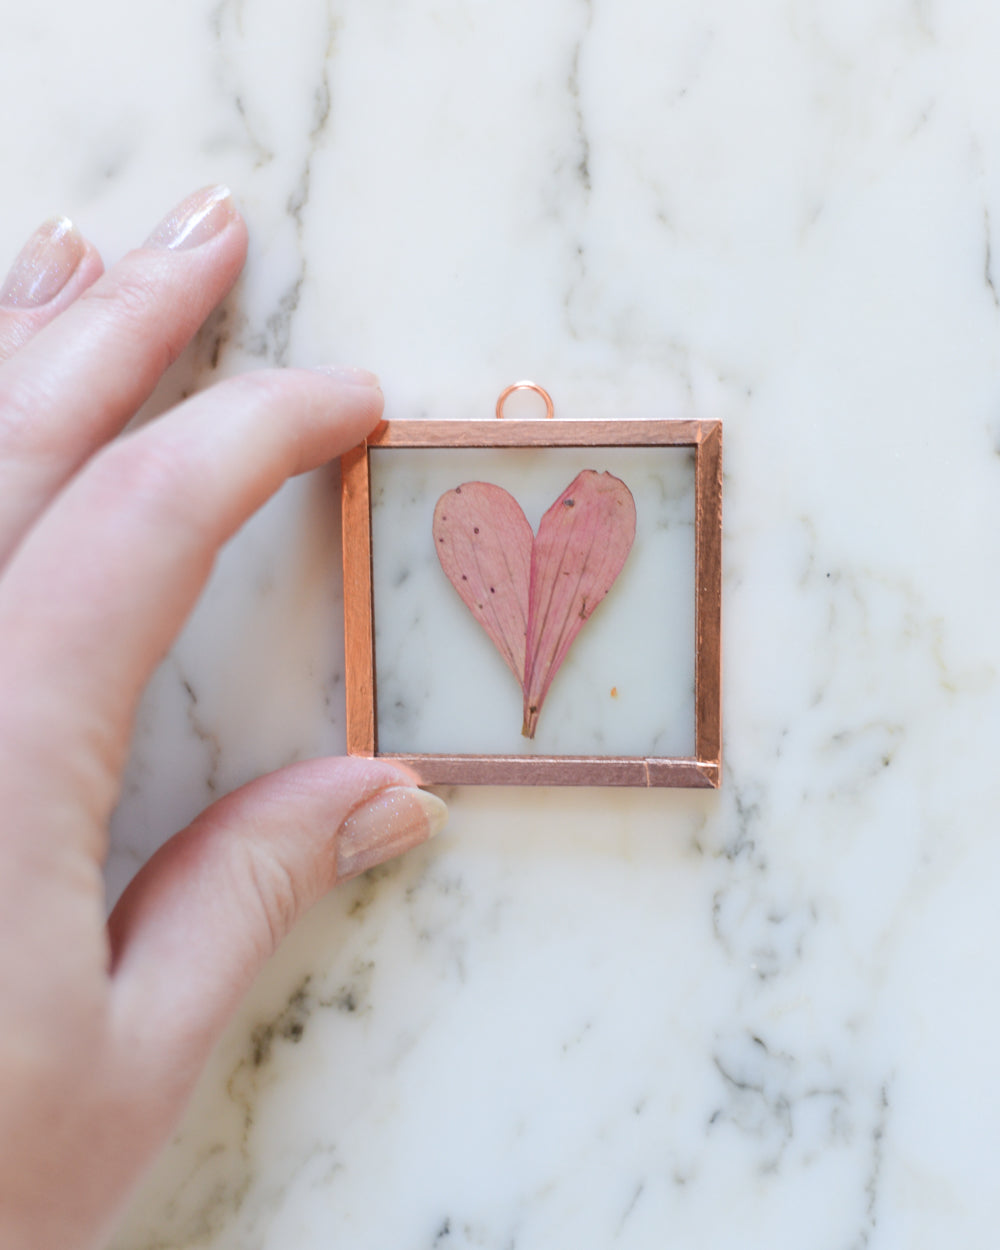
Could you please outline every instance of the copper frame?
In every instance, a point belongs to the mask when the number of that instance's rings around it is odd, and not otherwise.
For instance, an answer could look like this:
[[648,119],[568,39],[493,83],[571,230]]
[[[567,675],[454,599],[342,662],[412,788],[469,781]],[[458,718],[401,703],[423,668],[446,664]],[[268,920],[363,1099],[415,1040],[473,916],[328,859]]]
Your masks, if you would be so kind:
[[[347,723],[347,748],[350,755],[394,760],[414,768],[426,784],[554,785],[718,788],[721,778],[721,642],[722,426],[715,420],[544,420],[385,421],[365,443],[342,457],[342,487]],[[373,590],[370,467],[371,448],[498,448],[603,446],[687,446],[695,448],[695,755],[691,757],[535,756],[415,754],[380,754],[377,748],[375,640]]]

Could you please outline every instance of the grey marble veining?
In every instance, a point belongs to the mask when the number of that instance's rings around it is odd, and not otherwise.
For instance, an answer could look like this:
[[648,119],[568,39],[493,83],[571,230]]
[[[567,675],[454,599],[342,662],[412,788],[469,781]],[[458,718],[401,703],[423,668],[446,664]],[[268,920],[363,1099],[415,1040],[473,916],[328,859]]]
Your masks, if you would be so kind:
[[[222,179],[234,185],[252,228],[251,258],[239,288],[157,393],[149,413],[214,377],[263,363],[343,359],[380,370],[391,417],[487,417],[502,386],[527,375],[556,390],[564,413],[725,418],[725,782],[720,794],[455,790],[451,831],[406,860],[351,884],[317,908],[269,967],[218,1049],[177,1139],[136,1200],[116,1250],[417,1247],[840,1250],[992,1250],[1000,1212],[994,1182],[1000,1102],[992,1072],[997,1015],[998,595],[1000,484],[1000,140],[997,136],[1000,11],[983,1],[846,4],[556,0],[551,5],[302,0],[151,0],[139,10],[96,0],[88,6],[12,10],[0,50],[1,77],[19,118],[0,135],[6,182],[0,240],[9,256],[45,214],[68,212],[114,257],[192,186]],[[112,889],[203,803],[262,769],[343,746],[343,671],[335,472],[286,490],[226,551],[208,593],[145,700],[113,842]]]

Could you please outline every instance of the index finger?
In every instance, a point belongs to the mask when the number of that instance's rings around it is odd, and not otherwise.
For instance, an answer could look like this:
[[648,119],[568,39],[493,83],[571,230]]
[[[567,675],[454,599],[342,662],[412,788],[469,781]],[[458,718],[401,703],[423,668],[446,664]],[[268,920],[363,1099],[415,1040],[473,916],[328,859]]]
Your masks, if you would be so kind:
[[360,442],[381,416],[382,395],[373,376],[358,370],[318,371],[260,371],[223,382],[98,454],[48,510],[17,551],[0,582],[0,736],[11,764],[5,785],[8,812],[22,796],[27,802],[86,803],[96,828],[103,825],[115,801],[136,702],[144,684],[170,644],[203,587],[219,547],[289,477],[322,464]]

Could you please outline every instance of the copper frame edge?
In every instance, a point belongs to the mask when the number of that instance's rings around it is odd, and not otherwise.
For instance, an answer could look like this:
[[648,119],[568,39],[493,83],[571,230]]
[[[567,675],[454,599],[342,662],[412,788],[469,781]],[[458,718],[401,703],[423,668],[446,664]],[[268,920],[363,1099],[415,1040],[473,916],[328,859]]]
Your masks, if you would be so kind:
[[[721,781],[722,424],[717,420],[650,420],[468,421],[383,421],[364,444],[342,456],[342,496],[347,726],[347,754],[393,761],[415,768],[425,784],[454,784],[719,788]],[[690,446],[695,448],[695,602],[696,624],[695,681],[695,757],[486,756],[403,753],[378,755],[377,744],[370,471],[369,451],[373,448],[494,448],[532,446]]]
[[383,422],[367,440],[368,448],[487,448],[549,446],[698,446],[705,437],[707,428],[721,423],[698,420],[515,420],[505,419],[501,421],[431,421],[403,420]]
[[373,757],[376,749],[375,710],[376,706],[370,481],[370,469],[367,448],[363,445],[346,453],[341,460],[342,486],[342,542],[344,582],[346,729],[348,755]]
[[695,679],[695,754],[699,760],[715,766],[715,787],[721,784],[722,744],[722,657],[721,608],[722,584],[722,422],[708,423],[696,450],[695,483],[695,610],[696,614]]
[[407,754],[379,754],[381,759],[414,768],[426,785],[455,784],[581,786],[655,788],[718,788],[719,768],[713,763],[685,757],[496,756]]

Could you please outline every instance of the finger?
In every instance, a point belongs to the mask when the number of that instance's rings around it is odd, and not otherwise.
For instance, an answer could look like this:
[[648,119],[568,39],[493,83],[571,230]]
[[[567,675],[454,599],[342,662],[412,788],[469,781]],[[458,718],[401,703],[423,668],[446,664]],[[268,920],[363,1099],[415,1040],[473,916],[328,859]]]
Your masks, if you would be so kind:
[[243,265],[247,233],[227,189],[215,187],[190,196],[157,227],[144,246],[123,258],[0,367],[0,565],[56,492],[100,445],[119,431],[151,393],[163,373],[230,288]]
[[175,1090],[189,1082],[262,965],[304,912],[335,884],[424,842],[444,826],[448,811],[441,799],[415,788],[413,773],[378,760],[326,759],[296,765],[252,783],[209,808],[190,827],[167,843],[135,878],[113,912],[110,923],[113,1008],[119,1039],[128,1055],[151,1070],[144,1075]]
[[[324,463],[361,441],[379,419],[383,399],[373,376],[362,371],[264,371],[230,379],[186,402],[163,418],[105,448],[60,496],[19,548],[0,583],[0,683],[0,732],[15,758],[4,791],[33,804],[92,803],[93,829],[101,829],[113,805],[137,696],[172,641],[203,586],[219,547],[288,477]],[[49,773],[53,758],[62,764],[58,779],[70,792],[56,795]]]
[[45,222],[30,238],[16,259],[0,289],[0,362],[8,358],[85,291],[104,271],[99,254],[68,219],[60,217]]

